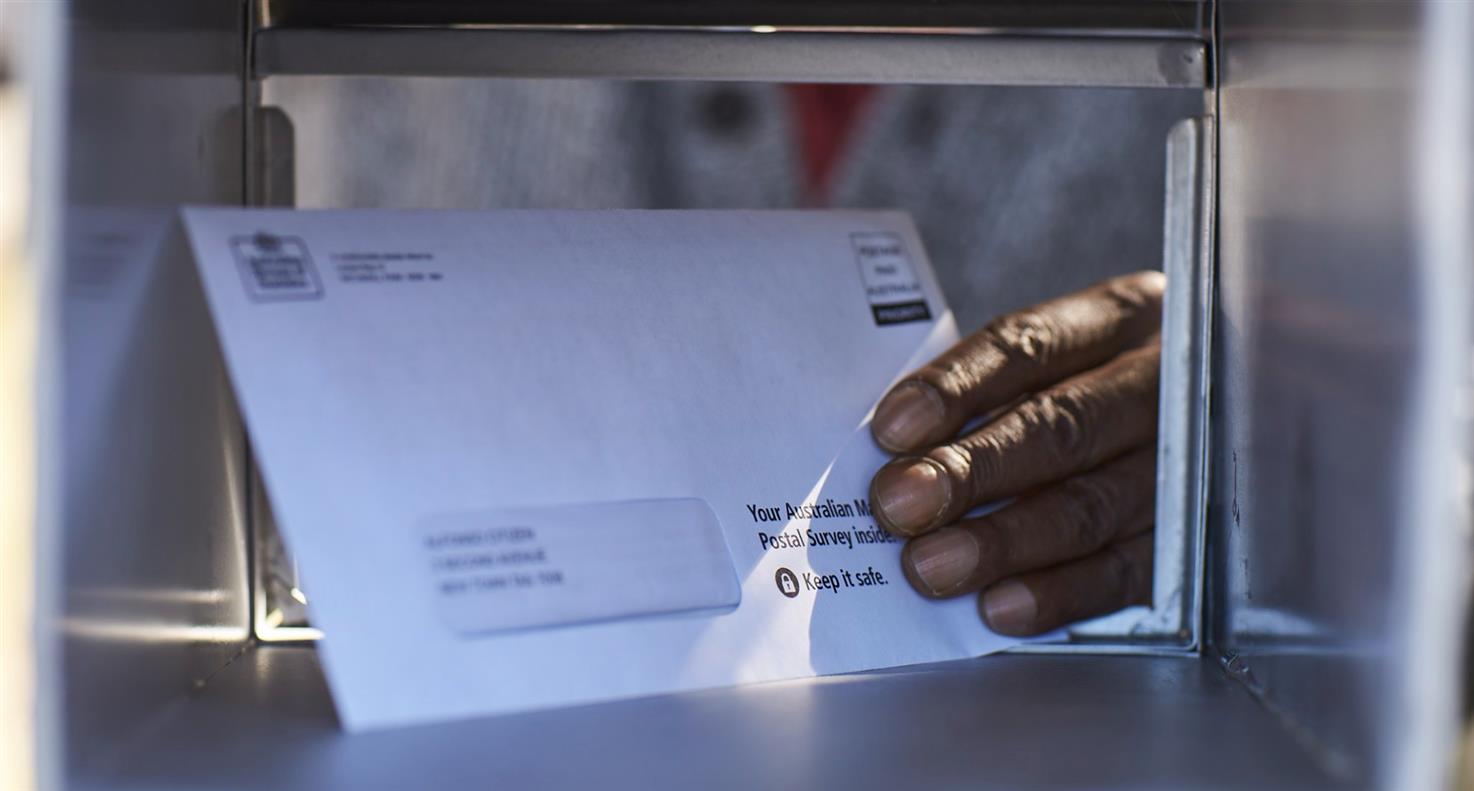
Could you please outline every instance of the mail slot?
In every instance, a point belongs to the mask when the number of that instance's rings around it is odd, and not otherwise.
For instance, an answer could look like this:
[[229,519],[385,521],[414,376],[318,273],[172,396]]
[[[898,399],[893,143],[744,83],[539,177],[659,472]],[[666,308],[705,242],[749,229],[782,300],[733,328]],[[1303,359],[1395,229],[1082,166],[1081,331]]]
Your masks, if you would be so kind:
[[[6,95],[26,98],[28,239],[16,324],[38,339],[16,358],[32,396],[11,411],[35,485],[24,487],[35,639],[26,640],[18,688],[35,690],[17,763],[39,788],[393,788],[435,785],[811,787],[1255,786],[1429,788],[1454,782],[1464,718],[1470,281],[1469,164],[1474,77],[1466,61],[1474,10],[1447,3],[1285,9],[1232,0],[718,3],[279,0],[118,4],[74,0],[31,7],[4,32]],[[245,427],[255,403],[226,373],[231,341],[199,292],[172,288],[157,263],[180,250],[181,227],[221,207],[298,210],[896,210],[907,214],[959,329],[1134,269],[1165,271],[1151,603],[982,657],[347,733],[344,695],[366,689],[411,701],[449,672],[396,614],[418,609],[363,605],[373,638],[336,648],[313,614],[313,565],[299,565],[270,487],[281,444]],[[746,571],[719,538],[726,512],[678,492],[594,511],[451,508],[415,528],[446,575],[474,561],[446,549],[460,542],[575,531],[590,518],[703,524],[705,532],[649,532],[698,560],[701,582],[675,605],[651,593],[632,606],[641,612],[722,613],[739,606]],[[303,265],[316,242],[288,236],[230,236],[240,303],[315,299],[366,264]],[[881,583],[874,566],[813,574],[785,565],[760,576],[774,602]],[[538,627],[521,612],[489,612],[463,600],[435,614],[458,636]],[[855,314],[881,328],[941,318],[929,290],[918,299],[860,302]],[[570,595],[556,625],[622,616],[606,596]],[[752,505],[756,552],[786,551],[790,541]],[[799,501],[803,519],[855,508],[848,497]],[[352,683],[323,672],[347,663],[394,656]],[[646,576],[689,572],[654,553]],[[855,298],[879,276],[858,261]],[[635,558],[626,541],[609,541],[606,556]],[[855,233],[907,236],[884,223]]]

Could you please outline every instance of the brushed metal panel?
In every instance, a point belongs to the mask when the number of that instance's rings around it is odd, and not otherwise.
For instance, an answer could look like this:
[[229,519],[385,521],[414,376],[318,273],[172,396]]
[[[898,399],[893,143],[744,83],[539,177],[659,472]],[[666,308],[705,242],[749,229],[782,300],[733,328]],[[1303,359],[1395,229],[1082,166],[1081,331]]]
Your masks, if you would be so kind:
[[[1438,3],[1402,4],[1414,14],[1386,17],[1382,5],[1338,2],[1287,6],[1229,1],[1221,6],[1218,324],[1215,328],[1214,494],[1210,522],[1213,644],[1228,668],[1282,717],[1328,768],[1348,780],[1394,787],[1431,787],[1446,769],[1435,765],[1452,753],[1451,701],[1458,700],[1457,645],[1465,605],[1460,577],[1467,573],[1467,514],[1444,504],[1464,504],[1467,461],[1449,450],[1467,447],[1468,426],[1455,404],[1467,394],[1468,355],[1468,331],[1447,316],[1469,316],[1468,257],[1451,266],[1430,253],[1425,217],[1433,206],[1417,176],[1418,85],[1454,65],[1426,57],[1426,31],[1415,17]],[[1409,749],[1408,732],[1418,732],[1422,745]],[[1468,149],[1467,135],[1444,156]],[[1448,92],[1433,103],[1462,101]],[[1467,172],[1447,176],[1467,184]]]
[[296,26],[552,24],[577,25],[711,26],[798,25],[822,27],[979,27],[1015,30],[1066,30],[1103,35],[1125,31],[1162,34],[1199,34],[1206,28],[1212,5],[1206,0],[976,0],[920,3],[903,0],[702,0],[675,3],[662,0],[532,0],[528,2],[486,2],[482,0],[264,0],[272,22]]
[[55,478],[43,483],[57,498],[55,549],[60,586],[53,585],[59,619],[43,626],[60,634],[66,774],[71,778],[124,761],[140,733],[244,648],[248,637],[243,503],[245,450],[208,318],[190,269],[165,254],[178,204],[241,201],[242,5],[231,0],[134,4],[126,14],[109,2],[74,1],[66,6],[65,136],[58,141],[66,172],[60,218],[61,250],[44,310],[53,336],[45,376],[56,384],[57,431],[44,439]]

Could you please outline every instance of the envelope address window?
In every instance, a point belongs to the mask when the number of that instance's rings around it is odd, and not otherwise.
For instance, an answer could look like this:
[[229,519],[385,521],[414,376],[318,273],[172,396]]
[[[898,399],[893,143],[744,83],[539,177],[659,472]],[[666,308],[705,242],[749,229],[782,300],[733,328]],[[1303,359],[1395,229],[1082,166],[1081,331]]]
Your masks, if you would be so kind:
[[677,498],[456,513],[431,517],[422,524],[418,539],[437,612],[451,629],[464,635],[735,607],[742,598],[733,563],[716,515],[703,499]]

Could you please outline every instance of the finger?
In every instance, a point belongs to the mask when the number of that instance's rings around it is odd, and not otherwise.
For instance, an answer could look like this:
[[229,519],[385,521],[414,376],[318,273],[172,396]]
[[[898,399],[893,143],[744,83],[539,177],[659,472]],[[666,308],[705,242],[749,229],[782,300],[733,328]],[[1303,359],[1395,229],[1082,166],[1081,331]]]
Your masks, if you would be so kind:
[[987,589],[979,599],[979,610],[992,631],[1011,636],[1036,635],[1081,620],[1110,613],[1130,605],[1150,603],[1153,559],[1152,533],[1145,533],[1106,548],[1088,557],[1059,566],[1010,578]]
[[960,342],[895,386],[879,403],[870,427],[879,445],[895,454],[914,451],[951,439],[970,420],[1060,380],[1102,364],[1159,331],[1165,277],[1160,272],[1147,271],[1119,277],[1082,291],[1001,318]]
[[933,449],[924,456],[901,457],[882,467],[872,481],[870,495],[877,522],[895,535],[916,536],[956,521],[975,506],[1013,495],[1089,470],[1130,449],[1149,443],[1156,430],[1158,388],[1159,346],[1153,345],[1126,353],[1104,366],[1072,378],[1031,397],[996,420],[956,442]]
[[1145,446],[1084,474],[1034,493],[999,511],[977,519],[963,521],[909,541],[902,553],[902,568],[911,584],[922,594],[940,599],[976,592],[1001,579],[1085,557],[1112,543],[1149,529],[1154,518],[1155,448]]

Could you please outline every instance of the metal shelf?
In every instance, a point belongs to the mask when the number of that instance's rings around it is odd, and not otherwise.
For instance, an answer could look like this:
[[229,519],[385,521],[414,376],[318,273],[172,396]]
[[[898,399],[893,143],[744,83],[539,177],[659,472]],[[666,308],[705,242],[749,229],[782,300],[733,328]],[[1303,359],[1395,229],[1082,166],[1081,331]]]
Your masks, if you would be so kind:
[[254,72],[260,78],[282,75],[457,76],[650,79],[1173,88],[1205,88],[1208,80],[1207,45],[1194,36],[1021,33],[978,30],[644,28],[541,26],[265,27],[254,36]]
[[1249,693],[1212,665],[1195,658],[998,656],[923,667],[672,695],[556,710],[349,735],[339,730],[314,651],[306,648],[255,647],[139,731],[126,756],[90,773],[83,784],[93,788],[291,789],[508,788],[1028,788],[1032,787],[1321,788],[1333,782]]

